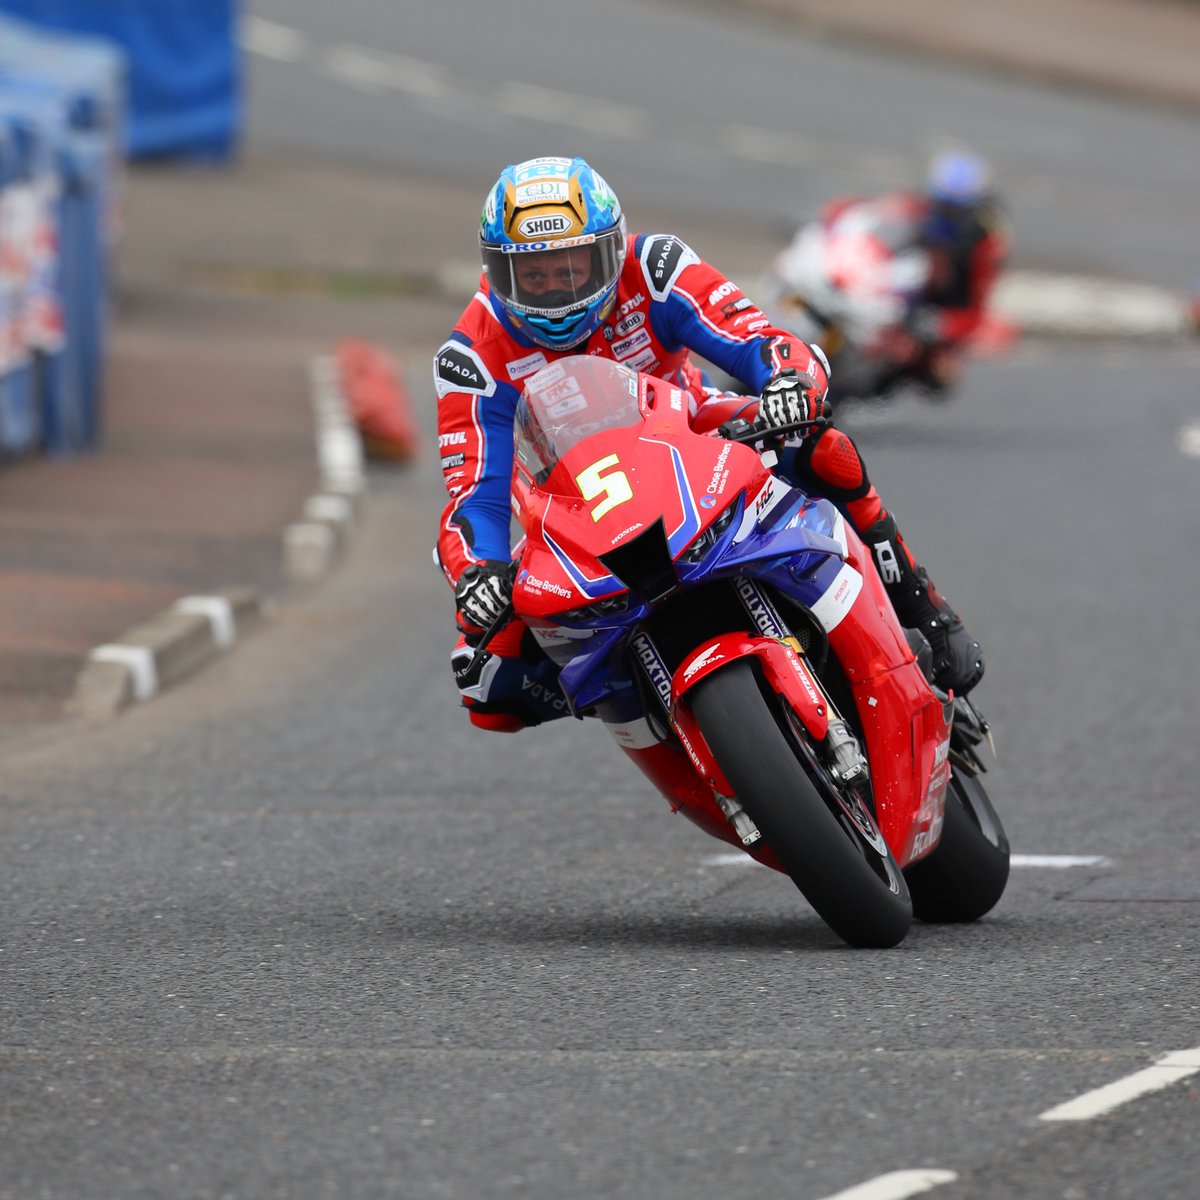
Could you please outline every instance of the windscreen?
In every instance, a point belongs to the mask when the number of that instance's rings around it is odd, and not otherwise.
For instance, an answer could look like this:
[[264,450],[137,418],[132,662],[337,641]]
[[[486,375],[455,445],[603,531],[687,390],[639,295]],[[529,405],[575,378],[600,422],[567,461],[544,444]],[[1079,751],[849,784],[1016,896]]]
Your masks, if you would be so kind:
[[549,365],[528,379],[516,409],[515,446],[517,457],[535,480],[542,482],[566,453],[584,439],[601,430],[628,426],[639,422],[643,416],[639,404],[639,382],[637,373],[610,361],[588,356],[574,356]]

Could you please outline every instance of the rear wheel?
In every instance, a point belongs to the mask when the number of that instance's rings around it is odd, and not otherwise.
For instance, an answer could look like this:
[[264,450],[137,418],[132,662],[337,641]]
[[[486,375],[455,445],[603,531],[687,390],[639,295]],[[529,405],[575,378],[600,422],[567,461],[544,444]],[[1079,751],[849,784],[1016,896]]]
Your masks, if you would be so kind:
[[944,821],[938,844],[931,854],[904,870],[911,894],[914,916],[923,921],[949,923],[974,921],[992,909],[1003,894],[1009,873],[1009,846],[1006,834],[978,776],[956,766],[947,788]]
[[752,664],[744,659],[714,673],[697,684],[690,697],[692,709],[707,742],[738,799],[793,882],[830,928],[849,944],[860,947],[891,947],[901,942],[910,927],[912,914],[907,885],[859,789],[839,786],[823,765],[807,732],[794,720],[776,721],[774,706],[783,702],[763,692]]

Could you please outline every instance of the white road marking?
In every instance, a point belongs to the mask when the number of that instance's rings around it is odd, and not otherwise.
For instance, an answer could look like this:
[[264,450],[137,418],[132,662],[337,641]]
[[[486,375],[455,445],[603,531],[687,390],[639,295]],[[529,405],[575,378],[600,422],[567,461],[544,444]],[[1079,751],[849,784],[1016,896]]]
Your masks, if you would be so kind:
[[1200,423],[1193,423],[1180,428],[1177,435],[1177,445],[1182,453],[1191,457],[1200,458]]
[[348,86],[374,94],[390,91],[399,91],[424,99],[444,99],[452,92],[448,71],[438,65],[404,56],[342,43],[323,54],[319,67],[321,73]]
[[861,178],[882,180],[891,183],[907,175],[910,165],[901,157],[880,147],[858,146],[839,141],[832,143],[803,135],[738,123],[728,123],[717,128],[716,137],[721,149],[732,156],[759,163],[807,168],[818,162],[823,169],[846,172]]
[[893,1171],[831,1195],[822,1200],[899,1200],[928,1191],[942,1184],[954,1181],[957,1177],[955,1172],[941,1169],[928,1168]]
[[500,85],[494,97],[494,106],[508,115],[562,125],[601,135],[629,137],[643,137],[648,135],[647,114],[635,107],[610,101],[585,98],[575,93],[562,92],[524,83],[507,82]]
[[1047,1121],[1082,1121],[1103,1115],[1130,1101],[1148,1093],[1166,1088],[1200,1071],[1200,1047],[1165,1054],[1153,1065],[1039,1114],[1039,1119]]
[[1081,276],[1015,271],[1005,274],[997,283],[993,299],[996,311],[1021,323],[1027,332],[1067,332],[1094,336],[1109,333],[1131,336],[1175,337],[1192,333],[1195,328],[1190,304],[1184,298],[1164,288]]
[[1012,854],[1010,858],[1010,866],[1032,868],[1054,868],[1061,869],[1084,866],[1112,866],[1112,860],[1101,855],[1024,855]]
[[[1010,866],[1017,868],[1056,868],[1061,869],[1085,866],[1107,867],[1113,865],[1111,859],[1100,855],[1027,855],[1013,854],[1010,858]],[[728,852],[708,856],[701,861],[703,866],[724,867],[757,866],[762,865],[747,854],[736,852]]]
[[248,53],[282,62],[295,63],[308,54],[308,40],[301,31],[254,16],[246,16],[242,21],[239,29],[238,38],[241,48]]

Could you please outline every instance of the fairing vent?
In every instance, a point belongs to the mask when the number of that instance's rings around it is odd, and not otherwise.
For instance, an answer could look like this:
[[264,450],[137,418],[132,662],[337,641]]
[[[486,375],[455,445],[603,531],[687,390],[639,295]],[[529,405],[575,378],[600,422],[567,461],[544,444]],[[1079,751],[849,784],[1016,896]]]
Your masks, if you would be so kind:
[[600,562],[628,589],[650,603],[656,603],[677,588],[678,582],[665,531],[663,520],[659,518],[652,525],[620,547],[599,556]]

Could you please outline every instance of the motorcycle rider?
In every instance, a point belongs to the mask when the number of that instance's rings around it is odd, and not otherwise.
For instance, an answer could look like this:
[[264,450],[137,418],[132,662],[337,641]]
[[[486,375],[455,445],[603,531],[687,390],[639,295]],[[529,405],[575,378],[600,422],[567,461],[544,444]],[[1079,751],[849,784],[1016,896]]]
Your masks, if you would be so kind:
[[[928,280],[909,306],[902,328],[890,334],[889,356],[897,363],[895,370],[875,383],[879,396],[908,381],[936,395],[944,392],[957,377],[964,344],[983,322],[990,297],[1009,249],[1009,236],[987,162],[977,155],[956,151],[938,154],[930,164],[923,190],[890,192],[878,197],[848,196],[830,202],[821,210],[820,221],[825,228],[852,213],[859,212],[887,233],[894,252],[921,251],[928,256]],[[836,346],[842,335],[803,305],[803,284],[789,278],[789,248],[776,259],[774,287],[782,309],[801,304],[803,323],[796,326],[808,335]]]
[[[473,724],[498,731],[514,731],[567,713],[556,670],[520,621],[510,619],[472,670],[468,668],[480,636],[506,609],[514,587],[509,533],[514,414],[523,380],[553,361],[574,354],[600,355],[673,382],[689,395],[692,427],[704,433],[734,416],[759,417],[768,428],[826,417],[827,365],[820,349],[773,325],[743,291],[672,234],[628,233],[620,204],[605,180],[581,158],[540,157],[506,167],[485,199],[479,236],[484,269],[478,290],[433,360],[442,469],[449,498],[440,522],[435,558],[454,590],[459,637],[451,657],[456,679]],[[778,470],[788,481],[833,500],[871,549],[901,622],[924,633],[934,650],[935,677],[941,686],[962,695],[980,680],[984,666],[979,647],[911,554],[870,481],[854,443],[844,432],[825,423],[784,452]],[[708,387],[689,350],[711,361],[759,397],[756,404]]]

